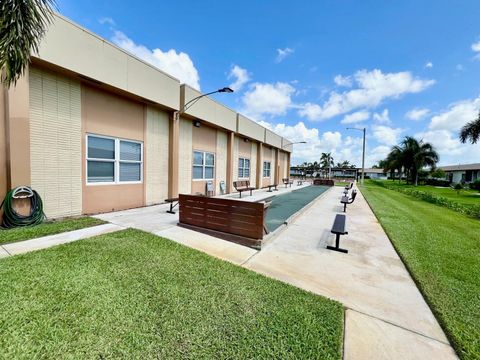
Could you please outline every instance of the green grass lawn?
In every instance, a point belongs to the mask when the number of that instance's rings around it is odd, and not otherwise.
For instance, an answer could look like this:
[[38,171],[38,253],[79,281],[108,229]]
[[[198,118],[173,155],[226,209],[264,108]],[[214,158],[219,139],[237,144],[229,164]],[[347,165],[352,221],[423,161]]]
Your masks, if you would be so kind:
[[342,354],[343,310],[341,304],[258,274],[156,236],[136,230],[129,229],[44,250],[0,260],[0,329],[0,358],[37,358],[104,359],[108,358],[149,359],[155,358],[190,359],[247,359],[258,358],[284,359],[295,358],[340,359]]
[[361,190],[405,263],[460,356],[465,359],[480,359],[480,221],[447,209],[411,197],[395,191],[386,189],[368,181]]
[[458,193],[454,189],[447,187],[438,187],[427,185],[420,185],[416,187],[412,185],[406,185],[404,182],[400,183],[397,181],[392,181],[388,180],[387,183],[391,187],[414,188],[418,190],[432,193],[438,196],[441,196],[453,201],[466,205],[480,205],[480,193],[477,191],[469,189],[462,190]]
[[56,234],[63,232],[76,230],[106,223],[102,220],[89,217],[79,217],[77,218],[68,218],[56,221],[51,221],[43,223],[39,225],[28,227],[24,227],[5,230],[0,228],[0,244],[2,244],[14,242]]

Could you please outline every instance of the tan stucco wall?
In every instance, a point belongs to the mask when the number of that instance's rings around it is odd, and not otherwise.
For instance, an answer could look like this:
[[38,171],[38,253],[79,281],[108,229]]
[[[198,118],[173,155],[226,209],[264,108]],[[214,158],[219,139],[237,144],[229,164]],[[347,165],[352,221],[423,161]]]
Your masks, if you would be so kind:
[[47,217],[55,218],[82,214],[81,151],[81,88],[79,82],[59,75],[30,67],[30,155],[31,163],[30,174],[32,187],[41,195],[44,205],[44,210]]
[[[234,138],[233,153],[233,162],[232,166],[233,172],[233,176],[232,183],[238,180],[238,168],[239,148],[239,143],[240,143],[239,139],[236,135]],[[232,187],[232,192],[236,192],[234,188]]]
[[250,166],[250,182],[251,186],[255,187],[256,186],[257,166],[257,143],[252,143],[251,146]]
[[262,142],[264,141],[265,133],[265,128],[255,122],[240,114],[238,114],[237,119],[237,132],[240,134],[256,140]]
[[179,194],[191,194],[192,174],[192,162],[193,158],[192,137],[193,126],[191,121],[181,118],[179,126],[180,127],[179,134]]
[[219,130],[217,130],[216,158],[216,194],[221,194],[220,187],[220,182],[223,181],[227,184],[227,149],[228,137],[226,132]]
[[[3,199],[6,193],[10,189],[7,189],[7,157],[6,138],[6,134],[5,111],[6,111],[5,104],[5,91],[3,87],[0,87],[0,199],[4,200]],[[0,211],[0,217],[1,215],[1,210]]]
[[99,81],[173,109],[178,109],[180,96],[180,85],[177,79],[142,61],[60,15],[55,15],[53,23],[49,27],[39,47],[39,53],[33,56],[63,68]]
[[267,129],[265,131],[265,143],[272,146],[276,147],[280,149],[282,148],[282,137]]
[[[203,125],[200,127],[193,127],[192,134],[192,143],[193,151],[197,150],[202,151],[210,152],[215,154],[215,161],[216,163],[217,135],[217,130],[213,128]],[[206,194],[206,181],[200,180],[192,180],[192,190],[191,190],[193,194],[197,193]],[[214,180],[213,178],[214,189],[216,189],[216,171],[214,171]]]
[[[192,106],[187,109],[186,113],[199,119],[207,121],[211,124],[218,126],[231,131],[236,131],[236,112],[217,102],[208,97],[204,97],[200,99]],[[186,85],[181,85],[181,94],[180,98],[186,103],[196,97],[202,94],[202,93]],[[228,96],[228,94],[223,94],[223,96]]]
[[[86,85],[82,85],[82,162],[83,212],[87,214],[139,207],[145,205],[145,190],[144,185],[145,181],[141,184],[90,185],[86,185],[86,166],[85,135],[89,133],[141,141],[145,143],[144,138],[146,117],[144,113],[145,109],[144,105],[113,94],[108,93]],[[145,178],[145,162],[144,164],[144,180]]]
[[150,205],[163,202],[168,196],[168,182],[169,178],[168,169],[169,145],[169,114],[161,110],[148,106],[146,116],[146,139],[144,153],[146,167],[145,168],[146,204]]
[[270,161],[271,165],[271,173],[269,178],[267,178],[263,177],[263,163],[262,166],[262,175],[261,173],[262,179],[262,186],[264,187],[275,183],[275,168],[276,170],[275,161],[275,150],[270,148],[269,146],[263,146],[263,161]]
[[30,171],[30,123],[29,119],[30,115],[29,104],[29,72],[27,71],[17,82],[15,86],[11,87],[8,91],[7,100],[7,143],[9,159],[7,159],[10,172],[10,184],[11,188],[19,186],[31,184]]

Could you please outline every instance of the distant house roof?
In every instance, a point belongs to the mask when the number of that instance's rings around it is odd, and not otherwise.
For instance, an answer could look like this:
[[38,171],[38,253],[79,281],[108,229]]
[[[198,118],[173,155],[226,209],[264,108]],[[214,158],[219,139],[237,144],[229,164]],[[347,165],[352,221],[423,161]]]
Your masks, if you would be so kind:
[[480,163],[474,163],[470,164],[464,164],[445,166],[441,166],[437,168],[444,170],[445,171],[457,171],[476,170],[480,170]]
[[[384,174],[384,170],[381,168],[365,168],[365,173],[371,173]],[[359,169],[359,172],[362,172],[362,169]]]

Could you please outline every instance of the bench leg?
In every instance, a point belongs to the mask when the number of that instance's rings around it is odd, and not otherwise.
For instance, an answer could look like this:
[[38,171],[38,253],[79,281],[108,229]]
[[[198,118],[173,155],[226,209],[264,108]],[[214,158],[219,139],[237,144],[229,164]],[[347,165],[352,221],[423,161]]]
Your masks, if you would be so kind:
[[242,196],[242,191],[239,191],[239,198],[243,197]]
[[170,204],[170,209],[165,212],[172,214],[175,214],[174,210],[173,212],[174,207],[179,203],[177,202],[174,206],[173,202],[171,203]]
[[336,236],[335,247],[331,246],[327,246],[327,249],[344,253],[348,253],[348,250],[341,248],[340,247],[340,234],[336,234]]
[[345,203],[344,202],[344,207],[343,212],[346,212],[346,208],[347,204]]
[[250,190],[250,196],[252,196],[252,190]]

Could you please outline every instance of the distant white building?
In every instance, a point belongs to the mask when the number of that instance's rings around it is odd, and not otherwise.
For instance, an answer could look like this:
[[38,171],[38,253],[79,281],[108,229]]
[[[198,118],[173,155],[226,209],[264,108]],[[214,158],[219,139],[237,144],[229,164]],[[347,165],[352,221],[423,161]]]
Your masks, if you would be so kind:
[[[384,169],[380,168],[366,168],[365,171],[365,177],[367,177],[371,179],[386,180],[388,179],[390,174],[389,173],[385,174]],[[361,177],[362,171],[362,169],[358,169],[358,176]]]
[[471,164],[463,164],[447,166],[442,166],[437,168],[444,170],[446,174],[446,179],[453,183],[468,183],[473,182],[478,179],[480,179],[480,163],[475,163]]

